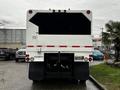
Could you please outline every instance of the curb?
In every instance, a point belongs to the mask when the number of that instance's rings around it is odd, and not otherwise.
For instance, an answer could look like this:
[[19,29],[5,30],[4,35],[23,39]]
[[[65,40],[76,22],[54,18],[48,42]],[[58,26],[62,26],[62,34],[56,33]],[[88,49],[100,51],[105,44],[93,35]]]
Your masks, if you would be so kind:
[[89,80],[93,82],[100,90],[107,90],[103,85],[98,82],[95,78],[90,75]]

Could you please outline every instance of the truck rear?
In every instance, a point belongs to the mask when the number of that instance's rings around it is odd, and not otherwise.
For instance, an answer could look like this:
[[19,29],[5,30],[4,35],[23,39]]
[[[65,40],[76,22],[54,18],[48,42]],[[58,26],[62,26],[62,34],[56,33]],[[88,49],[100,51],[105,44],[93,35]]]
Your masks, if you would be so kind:
[[27,22],[26,41],[27,50],[26,53],[26,61],[29,62],[29,79],[34,81],[41,80],[48,78],[64,78],[85,81],[89,78],[89,61],[92,60],[91,54],[93,49],[91,31],[92,18],[92,14],[90,10],[29,10],[27,13]]

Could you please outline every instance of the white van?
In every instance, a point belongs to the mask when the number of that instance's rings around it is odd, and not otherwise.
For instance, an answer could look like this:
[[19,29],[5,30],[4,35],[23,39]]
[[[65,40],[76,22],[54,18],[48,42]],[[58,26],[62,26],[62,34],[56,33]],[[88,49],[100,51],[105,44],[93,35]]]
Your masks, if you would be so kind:
[[22,48],[16,51],[15,60],[16,62],[23,61],[25,62],[26,53],[26,49],[24,48]]

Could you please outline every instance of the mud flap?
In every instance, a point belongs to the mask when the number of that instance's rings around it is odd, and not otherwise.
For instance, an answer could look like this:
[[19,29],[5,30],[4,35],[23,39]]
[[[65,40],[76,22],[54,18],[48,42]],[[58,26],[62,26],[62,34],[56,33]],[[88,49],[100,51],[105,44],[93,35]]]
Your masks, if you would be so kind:
[[74,78],[78,80],[88,80],[89,78],[89,62],[74,62],[74,71],[73,69],[74,74]]
[[32,80],[40,80],[44,79],[44,62],[33,62],[29,63],[29,73],[28,76],[29,74],[29,79]]

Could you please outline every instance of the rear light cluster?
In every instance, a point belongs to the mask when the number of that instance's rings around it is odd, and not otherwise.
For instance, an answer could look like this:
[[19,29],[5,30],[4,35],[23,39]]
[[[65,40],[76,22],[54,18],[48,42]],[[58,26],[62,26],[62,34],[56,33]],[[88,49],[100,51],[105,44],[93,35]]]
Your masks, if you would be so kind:
[[29,59],[29,54],[26,54],[25,61],[28,62],[30,58]]
[[79,56],[75,56],[75,58],[73,59],[78,60],[83,60],[88,62],[92,62],[93,60],[93,59],[92,55],[89,55],[89,57]]
[[89,55],[89,61],[92,62],[93,60],[93,59],[92,55]]
[[93,60],[93,58],[91,57],[87,58],[89,57],[85,57],[84,60],[90,62],[94,61]]

